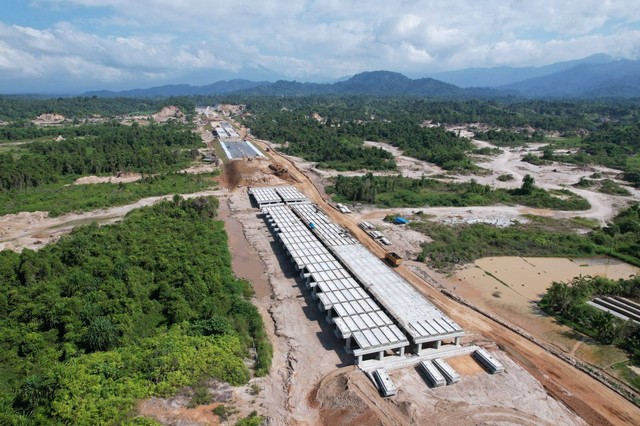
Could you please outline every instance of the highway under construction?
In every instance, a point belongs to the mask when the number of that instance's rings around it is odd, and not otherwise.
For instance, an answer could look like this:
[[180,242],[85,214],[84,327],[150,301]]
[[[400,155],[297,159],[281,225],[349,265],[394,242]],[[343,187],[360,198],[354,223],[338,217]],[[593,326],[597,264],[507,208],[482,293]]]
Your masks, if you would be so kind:
[[354,355],[356,365],[371,359],[381,361],[387,356],[404,356],[406,351],[419,356],[425,350],[441,348],[443,344],[453,347],[459,347],[464,330],[429,301],[381,260],[364,247],[344,229],[331,222],[328,216],[294,187],[252,188],[250,192],[274,235],[282,244],[308,290],[318,302],[318,308],[325,313],[327,322],[335,325],[335,335],[344,340],[345,351]]

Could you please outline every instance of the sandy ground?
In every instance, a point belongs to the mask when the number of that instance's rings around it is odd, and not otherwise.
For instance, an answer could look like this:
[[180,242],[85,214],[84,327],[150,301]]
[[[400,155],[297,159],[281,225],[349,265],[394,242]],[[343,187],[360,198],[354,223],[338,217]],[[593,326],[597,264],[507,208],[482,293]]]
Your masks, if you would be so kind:
[[[74,227],[95,222],[99,224],[113,223],[121,219],[130,211],[134,209],[154,204],[161,200],[171,199],[174,195],[143,198],[135,203],[82,213],[72,213],[50,218],[47,212],[24,212],[0,216],[0,250],[7,249],[19,252],[26,248],[36,250],[52,242],[56,241],[63,235],[72,231]],[[223,188],[218,190],[203,191],[182,196],[188,198],[203,196],[221,195],[226,192]]]
[[[98,176],[92,175],[79,178],[74,181],[74,185],[85,184],[112,183],[128,183],[135,182],[141,179],[142,177],[141,173],[129,172],[121,173],[115,176]],[[211,173],[218,169],[217,165],[209,164],[197,164],[179,171],[182,172],[192,174]]]
[[578,276],[601,276],[613,279],[625,279],[640,273],[640,269],[613,259],[601,258],[593,259],[538,258],[503,257],[478,259],[474,264],[465,266],[452,277],[440,279],[440,283],[450,290],[477,306],[496,314],[538,338],[554,345],[559,349],[580,360],[605,369],[607,373],[615,376],[614,371],[609,368],[613,363],[623,361],[628,358],[624,352],[612,346],[602,345],[564,325],[560,324],[538,308],[537,303],[546,290],[554,281],[567,282]]
[[154,121],[160,123],[164,123],[170,120],[177,120],[181,122],[186,123],[186,118],[184,114],[180,109],[175,106],[166,106],[156,113],[151,115]]
[[391,377],[399,386],[399,394],[392,403],[410,413],[412,418],[431,419],[435,425],[517,424],[522,425],[584,425],[584,421],[554,399],[550,398],[541,384],[508,357],[499,351],[493,351],[498,359],[506,367],[503,374],[491,375],[481,370],[464,371],[459,367],[461,361],[478,365],[469,355],[464,360],[449,362],[463,376],[458,384],[434,388],[428,386],[420,372],[413,368],[392,372]]
[[[470,333],[478,333],[483,336],[489,336],[503,348],[506,353],[514,359],[540,382],[550,395],[560,400],[583,418],[588,424],[635,424],[640,417],[638,408],[598,381],[552,354],[545,348],[488,317],[444,295],[432,285],[439,286],[437,279],[430,271],[420,271],[420,278],[413,270],[406,266],[400,266],[395,270],[461,325]],[[276,160],[289,165],[291,175],[300,182],[297,186],[315,202],[322,206],[333,221],[345,227],[374,253],[380,256],[384,256],[384,249],[370,239],[357,225],[355,218],[338,213],[327,205],[322,193],[310,181],[312,172],[304,173],[296,168],[296,164],[283,157],[276,154]],[[255,142],[264,147],[260,140]]]
[[77,179],[74,182],[75,185],[87,184],[110,183],[128,183],[135,182],[141,179],[142,175],[139,173],[122,173],[116,176],[97,176],[93,175],[89,176],[85,176]]
[[470,355],[447,360],[463,378],[457,384],[436,388],[431,387],[417,367],[409,367],[389,372],[398,389],[398,394],[392,398],[381,398],[370,380],[359,371],[343,372],[327,376],[319,385],[314,394],[325,424],[340,425],[364,424],[368,425],[395,424],[473,425],[484,424],[553,425],[582,425],[586,423],[556,400],[549,397],[543,386],[506,355],[492,350],[505,367],[505,373],[490,376]]
[[[491,157],[481,157],[477,164],[489,173],[478,175],[454,175],[452,180],[458,182],[474,180],[495,188],[515,188],[521,186],[523,177],[528,174],[533,177],[537,186],[546,189],[567,189],[587,199],[592,207],[585,211],[559,211],[529,208],[520,206],[452,207],[427,207],[420,209],[363,209],[363,220],[383,217],[387,214],[398,211],[407,212],[421,210],[444,222],[466,222],[480,219],[489,223],[516,220],[522,220],[521,215],[532,214],[558,218],[582,217],[596,219],[603,226],[632,201],[640,201],[640,191],[615,178],[621,171],[600,166],[579,167],[574,165],[557,163],[543,166],[536,166],[520,160],[529,152],[537,153],[545,144],[530,144],[526,147],[510,148],[501,148],[502,154]],[[367,145],[379,147],[393,153],[403,176],[415,178],[437,174],[450,174],[435,165],[402,155],[400,150],[386,143],[366,142]],[[632,195],[627,197],[608,195],[585,189],[581,189],[570,187],[584,177],[588,177],[597,172],[624,186]],[[329,184],[328,178],[341,174],[347,176],[363,176],[367,171],[340,173],[336,171],[316,169],[314,163],[305,162],[292,157],[303,171],[311,171],[318,176],[314,183],[325,186]],[[515,180],[502,182],[497,179],[502,174],[512,174]],[[485,141],[471,140],[478,147],[496,147]],[[388,172],[373,173],[383,175],[396,174]],[[462,136],[473,136],[469,131]]]
[[[460,181],[474,179],[482,184],[487,184],[493,187],[512,188],[520,186],[524,176],[528,174],[534,178],[536,186],[546,189],[567,189],[587,199],[592,206],[589,210],[581,212],[560,212],[554,213],[555,217],[565,218],[571,216],[578,216],[598,219],[603,225],[618,212],[631,202],[640,200],[640,192],[633,187],[623,186],[633,194],[629,197],[615,196],[584,189],[570,187],[584,177],[588,177],[597,172],[614,180],[620,171],[600,166],[591,166],[585,167],[568,164],[558,163],[540,166],[521,161],[523,156],[531,152],[535,153],[546,144],[530,144],[526,147],[512,148],[501,148],[503,152],[497,156],[490,158],[486,161],[477,163],[479,167],[492,171],[492,173],[484,176],[457,176]],[[496,178],[503,174],[510,174],[514,176],[514,180],[506,182],[500,182]],[[479,147],[495,147],[487,142],[472,140]],[[624,186],[625,182],[617,181]]]
[[383,149],[393,154],[402,176],[413,178],[419,178],[423,176],[428,176],[436,174],[448,174],[445,170],[436,165],[410,157],[403,155],[401,150],[389,144],[377,142],[365,141],[365,145]]

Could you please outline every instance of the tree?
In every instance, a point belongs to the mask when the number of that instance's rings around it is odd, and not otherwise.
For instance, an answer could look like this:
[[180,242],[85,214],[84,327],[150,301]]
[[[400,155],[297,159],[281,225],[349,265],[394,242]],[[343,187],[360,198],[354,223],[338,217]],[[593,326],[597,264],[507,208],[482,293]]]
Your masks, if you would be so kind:
[[522,181],[522,185],[520,189],[521,194],[526,195],[528,195],[532,193],[535,188],[534,184],[535,184],[534,178],[530,176],[532,175],[526,174],[528,175],[525,175]]
[[87,330],[85,337],[85,344],[90,351],[103,351],[114,347],[117,343],[119,339],[118,331],[109,318],[105,317],[99,317],[92,320],[92,321]]

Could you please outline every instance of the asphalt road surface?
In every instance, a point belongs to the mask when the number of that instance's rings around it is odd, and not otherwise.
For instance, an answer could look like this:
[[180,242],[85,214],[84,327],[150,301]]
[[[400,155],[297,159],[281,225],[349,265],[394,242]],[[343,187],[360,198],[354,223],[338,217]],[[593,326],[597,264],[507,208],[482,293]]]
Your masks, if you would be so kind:
[[248,143],[247,141],[234,142],[228,141],[221,141],[224,150],[229,159],[238,159],[248,157],[257,157],[262,155],[257,153]]

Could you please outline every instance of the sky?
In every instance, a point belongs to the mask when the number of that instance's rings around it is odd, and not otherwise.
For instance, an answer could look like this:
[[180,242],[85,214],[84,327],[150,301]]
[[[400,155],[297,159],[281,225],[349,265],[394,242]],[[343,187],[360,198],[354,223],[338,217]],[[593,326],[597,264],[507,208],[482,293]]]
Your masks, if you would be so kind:
[[180,83],[202,85],[234,78],[261,80],[334,81],[363,71],[386,70],[400,72],[410,77],[424,77],[437,72],[472,67],[519,66],[538,66],[605,53],[616,58],[640,59],[640,0],[630,0],[266,0],[2,0],[3,5],[0,17],[0,93],[79,93],[89,90],[119,90]]

